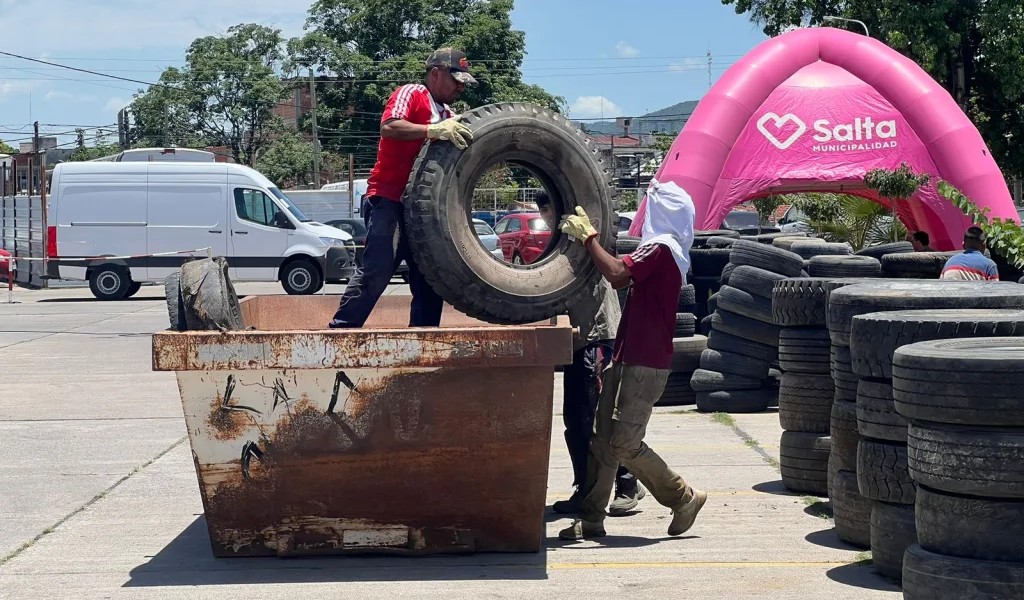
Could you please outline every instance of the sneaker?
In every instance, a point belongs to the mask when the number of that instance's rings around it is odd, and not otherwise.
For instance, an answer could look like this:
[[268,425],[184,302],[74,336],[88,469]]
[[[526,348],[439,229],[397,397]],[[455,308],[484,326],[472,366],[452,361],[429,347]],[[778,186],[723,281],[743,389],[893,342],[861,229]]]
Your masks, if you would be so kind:
[[693,496],[691,500],[682,507],[673,511],[673,518],[668,529],[668,534],[672,536],[677,536],[681,535],[690,529],[694,523],[698,513],[704,505],[707,499],[707,493],[700,490],[693,490]]
[[579,540],[606,536],[606,532],[603,526],[603,522],[595,522],[578,519],[574,521],[571,526],[559,532],[559,539],[564,540]]
[[553,502],[552,509],[555,513],[564,514],[577,514],[582,506],[583,494],[581,490],[577,489],[573,493],[569,499]]
[[634,510],[638,505],[640,500],[646,496],[646,490],[639,482],[635,482],[635,486],[628,486],[631,489],[625,489],[627,486],[616,486],[616,492],[614,498],[609,506],[608,513],[612,516],[620,516],[628,513]]

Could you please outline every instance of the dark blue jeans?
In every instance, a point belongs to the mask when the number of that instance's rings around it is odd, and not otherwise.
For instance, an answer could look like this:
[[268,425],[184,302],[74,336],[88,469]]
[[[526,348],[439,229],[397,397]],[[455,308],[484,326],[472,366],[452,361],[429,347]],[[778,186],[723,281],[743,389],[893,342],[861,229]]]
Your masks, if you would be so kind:
[[[613,352],[613,344],[609,342],[595,342],[574,353],[573,363],[564,369],[563,380],[563,422],[565,426],[565,439],[573,469],[574,477],[573,485],[582,488],[586,482],[589,447],[594,430],[595,415],[601,393],[603,371],[610,365]],[[616,475],[617,484],[631,490],[636,484],[635,477],[620,465]]]
[[375,305],[385,290],[400,262],[404,259],[409,269],[409,283],[412,295],[412,302],[409,326],[414,327],[439,326],[444,302],[427,282],[418,268],[408,246],[404,231],[404,204],[379,197],[371,197],[367,203],[369,212],[367,240],[361,265],[349,282],[340,302],[339,308],[329,324],[329,328],[358,328],[363,326]]

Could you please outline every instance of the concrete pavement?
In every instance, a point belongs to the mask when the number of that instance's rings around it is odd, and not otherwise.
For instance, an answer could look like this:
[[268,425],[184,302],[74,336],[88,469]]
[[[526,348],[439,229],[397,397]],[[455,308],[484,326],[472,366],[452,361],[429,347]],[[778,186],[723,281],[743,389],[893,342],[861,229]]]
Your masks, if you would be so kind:
[[[570,521],[548,514],[546,551],[538,554],[426,558],[214,559],[210,553],[200,498],[173,374],[150,371],[150,334],[168,326],[161,287],[144,287],[134,299],[103,304],[81,289],[17,291],[18,305],[0,304],[0,598],[247,598],[519,598],[587,598],[624,592],[635,597],[900,599],[899,589],[874,574],[864,552],[845,545],[833,535],[826,501],[786,492],[770,459],[778,456],[779,427],[776,414],[706,416],[685,408],[658,408],[647,437],[649,442],[694,485],[709,490],[709,501],[693,529],[680,539],[666,536],[669,514],[648,496],[634,515],[607,521],[608,537],[594,542],[562,543],[556,533]],[[571,470],[561,437],[561,420],[556,402],[548,502],[568,497]],[[240,284],[239,293],[281,293],[277,284]],[[393,286],[388,293],[406,293],[404,286]],[[556,400],[560,398],[560,380],[555,376]]]

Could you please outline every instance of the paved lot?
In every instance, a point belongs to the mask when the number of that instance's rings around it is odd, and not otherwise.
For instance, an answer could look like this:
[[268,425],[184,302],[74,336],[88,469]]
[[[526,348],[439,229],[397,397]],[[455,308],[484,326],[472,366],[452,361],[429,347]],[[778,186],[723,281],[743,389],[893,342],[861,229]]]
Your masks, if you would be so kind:
[[[668,512],[647,497],[636,514],[607,521],[609,536],[599,542],[561,543],[555,533],[569,521],[549,514],[547,547],[543,553],[418,559],[372,558],[215,560],[210,553],[200,499],[173,374],[150,371],[150,333],[167,327],[162,288],[146,287],[132,300],[110,303],[94,302],[87,290],[17,291],[18,305],[0,304],[0,598],[247,598],[533,598],[594,598],[624,592],[634,597],[876,599],[902,598],[897,588],[874,575],[865,553],[841,543],[833,533],[824,500],[786,493],[768,457],[777,457],[780,431],[775,413],[729,417],[702,415],[687,409],[658,408],[647,440],[695,485],[710,491],[710,499],[695,527],[684,538],[667,538]],[[571,470],[564,450],[557,405],[549,484],[549,502],[568,496]],[[241,284],[240,293],[281,293],[277,284]],[[393,286],[388,293],[407,293],[403,286]]]

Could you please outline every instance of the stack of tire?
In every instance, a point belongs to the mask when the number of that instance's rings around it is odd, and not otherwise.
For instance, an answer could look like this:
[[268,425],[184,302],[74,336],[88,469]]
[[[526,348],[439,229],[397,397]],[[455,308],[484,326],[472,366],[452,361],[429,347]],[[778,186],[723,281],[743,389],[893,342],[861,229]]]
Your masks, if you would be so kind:
[[740,236],[738,232],[727,230],[711,230],[709,231],[695,231],[690,253],[691,269],[692,277],[688,278],[695,289],[695,298],[697,302],[695,311],[698,321],[704,319],[708,314],[707,302],[710,296],[720,290],[723,275],[729,262],[731,241],[739,240]]
[[885,278],[938,279],[947,260],[959,252],[951,251],[949,252],[927,252],[893,253],[887,254],[881,258],[881,265]]
[[801,274],[804,260],[798,255],[773,246],[748,240],[737,240],[731,246],[729,261],[733,266],[727,282],[715,296],[714,307],[708,339],[708,350],[701,356],[700,367],[691,378],[691,385],[697,392],[697,409],[707,412],[761,412],[777,400],[777,389],[769,372],[778,355],[779,327],[775,325],[772,307],[772,291],[776,282]]
[[778,363],[783,372],[779,390],[779,418],[783,431],[780,447],[780,467],[783,484],[792,491],[827,495],[827,468],[831,445],[829,434],[831,412],[835,390],[830,367],[830,336],[825,324],[827,278],[792,278],[776,282],[772,291],[773,321],[780,326]]
[[896,411],[908,420],[909,472],[918,487],[915,512],[918,542],[906,551],[903,568],[904,599],[911,600],[949,600],[967,598],[1024,598],[1024,473],[1021,458],[1024,452],[1024,337],[1002,337],[986,339],[958,339],[922,342],[900,347],[892,360]]
[[[887,341],[904,330],[903,320],[884,314],[893,310],[958,308],[964,306],[999,309],[1024,307],[1024,291],[1014,284],[978,282],[884,281],[851,285],[830,292],[827,316],[831,337],[836,349],[846,346],[850,372],[845,372],[842,350],[833,353],[837,358],[834,376],[857,382],[855,413],[859,438],[855,470],[858,490],[862,498],[870,501],[869,538],[875,567],[882,574],[897,580],[901,577],[904,551],[917,540],[913,509],[916,493],[907,465],[906,426],[894,411],[892,382],[885,368]],[[862,533],[864,503],[844,498],[837,503],[856,504],[861,511],[856,517]],[[850,464],[838,459],[833,463],[841,471]]]
[[696,400],[696,393],[690,385],[690,379],[699,367],[699,360],[702,353],[707,347],[707,337],[695,334],[696,318],[692,311],[694,303],[694,286],[686,283],[681,289],[673,339],[673,359],[670,374],[664,392],[656,405],[664,406],[693,405]]

